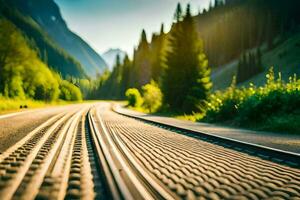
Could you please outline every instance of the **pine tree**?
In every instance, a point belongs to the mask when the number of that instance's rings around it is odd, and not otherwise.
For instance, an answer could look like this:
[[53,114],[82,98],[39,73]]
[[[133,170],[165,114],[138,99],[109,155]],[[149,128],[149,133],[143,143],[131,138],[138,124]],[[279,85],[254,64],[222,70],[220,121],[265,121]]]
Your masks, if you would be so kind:
[[109,78],[105,83],[103,87],[103,90],[105,90],[101,92],[105,93],[103,95],[107,97],[105,98],[119,99],[120,97],[121,84],[122,76],[121,78],[122,72],[122,67],[119,53],[116,57],[115,65],[111,74]]
[[162,87],[165,99],[164,98],[165,103],[169,105],[172,110],[181,111],[188,113],[199,110],[206,99],[209,91],[212,85],[210,79],[210,71],[207,60],[203,52],[203,46],[202,42],[198,37],[194,22],[190,11],[190,7],[188,4],[186,14],[183,20],[173,25],[171,32],[171,37],[169,41],[171,48],[167,53],[166,58],[166,69],[163,78],[163,87]]
[[153,34],[151,44],[151,80],[153,80],[159,84],[160,86],[161,84],[161,78],[163,67],[163,56],[165,40],[165,37],[163,24],[162,24],[160,33],[159,35],[155,34]]
[[141,36],[140,42],[134,56],[134,68],[135,72],[134,74],[136,79],[135,84],[134,86],[138,88],[150,82],[151,78],[151,72],[150,53],[150,49],[145,30],[143,30]]
[[209,5],[209,10],[210,12],[213,8],[212,1],[210,0]]
[[175,22],[178,22],[182,20],[183,19],[182,12],[182,8],[180,3],[178,3],[176,9],[176,13],[175,11],[174,18]]
[[161,24],[160,35],[164,35],[164,24],[163,23]]
[[122,76],[121,85],[120,83],[121,87],[120,96],[123,98],[125,94],[125,92],[129,87],[130,89],[130,72],[132,69],[132,63],[129,58],[127,54],[126,54],[123,61],[122,70]]
[[259,71],[262,69],[263,69],[262,62],[262,54],[260,48],[257,48],[256,55],[257,59],[256,66],[258,67]]
[[215,0],[214,7],[216,8],[220,6],[221,5],[221,1],[219,0]]
[[267,45],[269,50],[272,49],[274,44],[273,43],[274,37],[273,39],[274,35],[273,37],[274,32],[273,28],[272,15],[270,12],[268,15],[268,21],[266,26],[267,30],[266,29]]
[[141,36],[140,44],[143,45],[147,43],[148,43],[147,40],[147,38],[145,30],[143,28]]

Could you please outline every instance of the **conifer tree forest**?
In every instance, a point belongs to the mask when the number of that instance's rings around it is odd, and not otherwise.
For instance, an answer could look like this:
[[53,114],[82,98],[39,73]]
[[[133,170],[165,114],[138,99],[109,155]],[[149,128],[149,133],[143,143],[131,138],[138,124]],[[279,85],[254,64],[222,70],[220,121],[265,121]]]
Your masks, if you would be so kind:
[[116,65],[111,73],[105,73],[94,90],[90,95],[91,98],[114,99],[124,99],[126,89],[135,88],[139,90],[152,80],[157,83],[163,94],[164,107],[173,111],[183,112],[187,113],[201,110],[203,104],[207,99],[212,86],[210,78],[211,71],[233,60],[239,60],[236,78],[238,84],[265,70],[261,60],[262,54],[261,46],[266,44],[268,51],[287,39],[289,33],[295,32],[300,21],[300,16],[297,10],[300,6],[300,2],[296,0],[291,0],[287,3],[279,0],[215,0],[207,10],[201,10],[196,16],[192,16],[189,4],[184,9],[179,2],[175,12],[172,26],[170,31],[166,33],[162,24],[160,33],[153,33],[151,38],[147,38],[146,30],[142,31],[139,43],[135,50],[131,61],[127,55],[124,60],[117,59]]

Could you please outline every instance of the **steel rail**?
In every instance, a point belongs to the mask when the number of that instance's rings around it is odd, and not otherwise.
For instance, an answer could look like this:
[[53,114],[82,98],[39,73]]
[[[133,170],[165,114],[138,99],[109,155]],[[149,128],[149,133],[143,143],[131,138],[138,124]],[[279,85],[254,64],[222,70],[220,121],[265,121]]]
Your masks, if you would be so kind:
[[[177,199],[171,193],[162,186],[152,177],[149,174],[137,161],[132,155],[131,153],[118,137],[113,130],[108,130],[105,125],[99,113],[100,112],[96,112],[96,116],[98,120],[99,126],[101,127],[101,131],[108,141],[109,144],[112,151],[120,163],[122,167],[122,172],[125,172],[135,188],[134,190],[127,189],[128,192],[131,193],[131,196],[126,196],[129,194],[123,195],[125,199],[132,199],[137,191],[141,197],[141,198],[146,199]],[[124,187],[124,180],[117,185],[120,187]],[[120,176],[119,172],[114,170],[117,174],[117,176]]]
[[148,124],[154,125],[162,128],[170,130],[179,134],[187,135],[195,138],[213,143],[228,148],[244,152],[252,155],[252,154],[262,158],[270,160],[277,163],[284,164],[296,168],[300,168],[300,154],[273,148],[257,144],[242,141],[234,139],[216,135],[202,131],[186,128],[180,127],[162,122],[156,121],[157,120],[146,119],[146,118],[128,114],[120,111],[114,106],[111,107],[112,111],[123,116],[138,120]]

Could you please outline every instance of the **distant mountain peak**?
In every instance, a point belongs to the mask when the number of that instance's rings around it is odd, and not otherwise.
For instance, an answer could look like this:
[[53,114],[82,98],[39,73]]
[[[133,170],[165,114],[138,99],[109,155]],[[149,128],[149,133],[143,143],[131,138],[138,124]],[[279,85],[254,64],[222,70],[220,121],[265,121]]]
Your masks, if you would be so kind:
[[113,68],[115,64],[117,54],[118,55],[119,55],[121,60],[121,62],[124,58],[126,54],[126,52],[118,48],[110,48],[101,55],[103,59],[104,59],[107,64],[110,71],[112,71]]

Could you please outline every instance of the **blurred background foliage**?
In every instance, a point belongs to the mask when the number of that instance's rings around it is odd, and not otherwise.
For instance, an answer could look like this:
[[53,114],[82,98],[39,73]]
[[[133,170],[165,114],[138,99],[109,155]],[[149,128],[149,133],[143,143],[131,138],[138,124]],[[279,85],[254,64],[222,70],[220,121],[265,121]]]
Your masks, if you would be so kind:
[[0,93],[3,97],[23,100],[26,99],[31,99],[47,101],[54,101],[59,99],[66,100],[78,101],[82,100],[82,95],[77,86],[65,80],[56,72],[50,69],[46,64],[42,62],[38,56],[38,53],[34,43],[24,36],[14,25],[4,18],[0,18],[0,44],[1,42],[0,51]]

